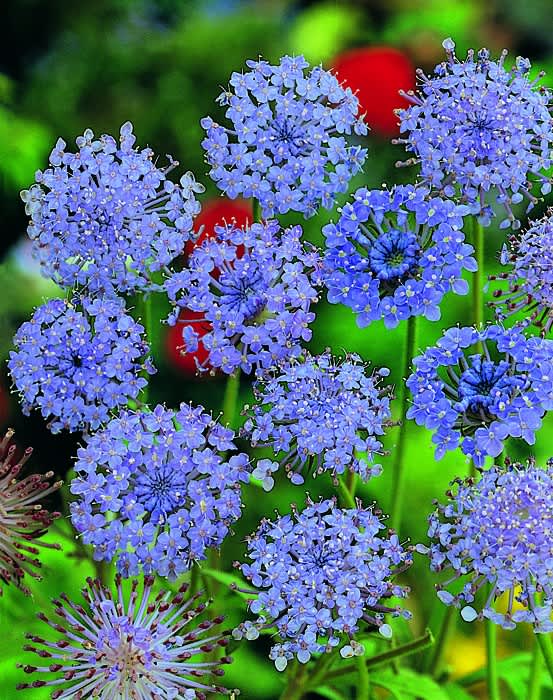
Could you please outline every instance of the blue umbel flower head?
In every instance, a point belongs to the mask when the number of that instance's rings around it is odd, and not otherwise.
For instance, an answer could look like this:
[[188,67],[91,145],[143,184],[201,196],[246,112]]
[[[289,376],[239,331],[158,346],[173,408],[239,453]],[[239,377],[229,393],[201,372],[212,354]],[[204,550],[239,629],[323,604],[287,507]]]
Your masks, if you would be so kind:
[[219,124],[210,117],[204,118],[201,123],[207,135],[202,144],[210,167],[210,175],[222,192],[233,199],[239,196],[255,198],[260,204],[262,215],[267,218],[290,211],[302,212],[306,217],[313,215],[319,207],[332,208],[338,193],[346,192],[350,179],[362,168],[367,150],[357,145],[349,145],[345,137],[351,134],[365,135],[368,127],[357,115],[359,102],[350,89],[341,86],[335,76],[321,67],[315,67],[307,72],[309,65],[303,56],[283,56],[277,66],[264,61],[247,61],[249,72],[232,74],[229,87],[217,98],[231,127]]

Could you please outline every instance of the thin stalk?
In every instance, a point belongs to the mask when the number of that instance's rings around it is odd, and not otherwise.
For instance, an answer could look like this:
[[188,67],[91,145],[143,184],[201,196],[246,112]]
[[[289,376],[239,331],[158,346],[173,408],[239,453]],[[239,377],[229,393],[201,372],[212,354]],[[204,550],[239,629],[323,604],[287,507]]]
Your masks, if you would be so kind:
[[352,494],[347,485],[342,478],[338,476],[339,499],[341,503],[344,507],[351,508],[356,508],[357,506],[355,499]]
[[484,317],[483,288],[484,256],[484,242],[483,227],[478,221],[475,216],[473,219],[472,237],[472,241],[475,251],[475,258],[477,265],[477,270],[473,273],[472,286],[473,322],[477,327],[483,323]]
[[[367,659],[360,657],[364,662],[364,667],[368,670],[379,665],[385,664],[395,659],[399,659],[418,652],[434,644],[434,638],[430,630],[427,629],[424,635],[421,637]],[[355,670],[355,664],[349,664],[331,672],[326,675],[324,681],[327,682],[351,673]]]
[[258,200],[254,198],[253,200],[252,198],[253,221],[255,223],[259,223],[261,220],[261,212],[260,205]]
[[356,689],[356,700],[369,700],[370,692],[370,683],[368,669],[366,665],[364,656],[359,656],[356,661],[358,672],[358,681]]
[[[150,348],[150,355],[153,355],[153,349],[152,334],[153,330],[152,325],[152,307],[150,295],[140,295],[138,298],[137,303],[139,319],[145,330],[145,338]],[[149,374],[144,371],[143,376],[147,383],[140,393],[139,398],[143,404],[147,404],[149,399]]]
[[535,640],[533,651],[527,695],[526,696],[526,700],[540,700],[541,692],[541,679],[543,663],[543,657],[537,640]]
[[239,395],[240,379],[240,370],[238,367],[233,374],[229,375],[226,383],[223,401],[222,414],[223,422],[233,429],[235,428],[236,417],[237,413],[237,404]]
[[446,608],[438,634],[433,654],[429,659],[424,670],[429,672],[431,676],[435,677],[439,674],[442,665],[444,652],[449,638],[454,628],[454,614],[455,608],[451,606]]
[[391,527],[398,532],[401,525],[404,490],[404,457],[406,444],[407,430],[406,414],[408,407],[408,393],[405,381],[410,373],[416,345],[417,318],[411,315],[407,321],[402,377],[399,387],[400,411],[400,423],[398,440],[395,450],[393,466],[392,502],[391,509]]
[[291,669],[287,684],[280,697],[280,700],[301,700],[301,699],[307,691],[307,686],[305,682],[305,677],[307,673],[306,665],[302,665],[296,661],[291,667]]
[[552,680],[553,680],[553,648],[550,635],[549,634],[537,633],[535,636],[538,643],[541,649],[542,655]]
[[487,660],[486,675],[488,694],[489,700],[500,700],[499,684],[499,680],[497,668],[497,625],[490,620],[486,620],[485,625],[486,647]]

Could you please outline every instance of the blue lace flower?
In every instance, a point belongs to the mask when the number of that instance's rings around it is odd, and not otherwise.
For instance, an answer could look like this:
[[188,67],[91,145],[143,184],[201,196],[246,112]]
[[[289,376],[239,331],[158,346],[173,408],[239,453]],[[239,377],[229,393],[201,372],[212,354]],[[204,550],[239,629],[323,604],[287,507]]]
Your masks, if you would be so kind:
[[518,312],[523,312],[525,317],[541,329],[544,335],[550,331],[553,324],[553,212],[549,212],[547,216],[531,224],[526,232],[511,236],[501,255],[501,263],[511,266],[509,271],[489,278],[493,280],[503,280],[507,282],[507,289],[496,288],[493,293],[494,299],[492,303],[495,307],[498,318],[503,319]]
[[63,429],[93,431],[109,419],[112,412],[137,397],[148,381],[140,374],[156,372],[147,357],[149,347],[144,337],[144,328],[126,313],[123,302],[118,299],[76,297],[72,300],[53,299],[37,309],[29,322],[23,323],[14,337],[15,351],[11,351],[8,365],[16,388],[20,393],[23,411],[27,416],[32,408],[39,410],[48,423],[49,430],[56,433]]
[[32,591],[25,585],[26,576],[41,581],[38,570],[42,564],[37,556],[40,547],[59,549],[59,544],[42,542],[41,538],[54,520],[61,515],[57,512],[50,512],[39,502],[61,487],[62,482],[49,483],[54,473],[50,471],[44,474],[31,474],[22,479],[17,478],[32,453],[32,448],[27,448],[20,456],[16,458],[16,445],[11,443],[14,431],[10,428],[0,442],[0,596],[3,592],[2,583],[14,585],[27,595],[31,595]]
[[529,79],[530,61],[519,56],[510,70],[504,67],[505,50],[497,61],[490,60],[488,49],[482,49],[475,55],[471,49],[465,61],[459,62],[454,53],[455,44],[450,38],[443,42],[448,59],[437,66],[433,76],[429,77],[419,70],[420,90],[418,94],[404,95],[413,105],[399,112],[401,132],[406,136],[398,141],[416,155],[407,164],[420,163],[422,178],[450,198],[459,194],[484,225],[489,225],[493,211],[486,203],[488,193],[492,192],[495,200],[504,207],[507,216],[501,223],[501,228],[521,226],[510,207],[527,197],[530,201],[529,210],[537,200],[531,192],[534,180],[540,183],[542,195],[551,191],[550,179],[545,173],[552,166],[553,124],[551,116],[551,92],[537,85],[543,73],[534,80]]
[[357,115],[359,103],[349,88],[342,87],[335,76],[318,66],[305,73],[309,65],[302,56],[294,57],[284,56],[276,67],[264,61],[247,61],[249,73],[232,73],[229,88],[221,93],[217,101],[226,108],[225,115],[231,125],[229,129],[208,117],[200,121],[207,135],[202,144],[211,169],[210,175],[219,188],[231,199],[241,196],[255,198],[260,204],[263,217],[268,218],[291,211],[301,212],[307,217],[313,215],[319,207],[332,208],[337,194],[346,191],[353,175],[360,171],[367,151],[359,146],[348,146],[345,136],[352,134],[365,135],[368,128]]
[[63,287],[83,286],[89,295],[142,292],[158,288],[153,277],[183,251],[185,242],[193,236],[193,218],[201,209],[193,194],[204,190],[188,171],[177,184],[167,179],[167,174],[179,164],[169,157],[169,166],[159,169],[153,151],[149,148],[139,150],[134,147],[135,139],[130,121],[121,126],[119,146],[112,136],[104,135],[97,139],[89,128],[76,141],[79,151],[74,154],[65,151],[66,143],[60,138],[50,156],[50,168],[36,175],[36,184],[21,194],[31,220],[27,232],[33,243],[33,254],[40,264],[44,275]]
[[456,205],[450,200],[430,196],[428,188],[406,185],[387,190],[369,190],[362,188],[355,192],[353,202],[344,205],[338,222],[326,225],[323,229],[327,245],[325,261],[325,282],[328,289],[328,300],[332,303],[342,303],[354,310],[360,328],[382,318],[387,327],[396,327],[400,321],[412,316],[423,315],[432,321],[440,318],[440,304],[445,293],[451,290],[457,294],[466,294],[468,290],[467,282],[461,278],[463,270],[475,271],[477,267],[472,246],[466,244],[462,230],[464,217],[468,212],[467,207]]
[[56,699],[97,698],[101,700],[120,698],[206,700],[208,694],[229,695],[229,691],[212,681],[223,674],[222,666],[233,661],[229,656],[207,660],[205,654],[226,648],[228,637],[216,630],[224,618],[204,619],[206,604],[198,600],[201,594],[187,595],[188,584],[182,585],[176,595],[164,590],[157,594],[153,591],[154,578],[146,575],[140,595],[137,581],[132,581],[130,594],[125,594],[120,576],[115,579],[115,594],[98,580],[87,579],[87,586],[81,590],[84,603],[73,602],[64,594],[53,600],[54,614],[51,619],[41,612],[37,617],[57,632],[55,642],[32,633],[25,635],[29,641],[24,650],[39,655],[38,665],[23,665],[23,670],[29,674],[38,674],[38,680],[17,685],[18,690],[33,688],[53,688],[50,697]]
[[[530,622],[536,632],[553,632],[553,560],[550,537],[553,526],[553,462],[549,462],[544,470],[531,462],[526,465],[507,462],[507,466],[496,466],[481,474],[479,481],[455,479],[446,505],[438,505],[436,510],[429,518],[429,537],[434,541],[429,550],[418,545],[419,550],[429,552],[432,571],[446,572],[446,580],[436,586],[440,600],[447,605],[462,606],[461,615],[467,621],[488,618],[506,629],[514,629],[517,622]],[[486,584],[491,584],[482,609],[479,613],[474,607],[476,594]],[[503,593],[508,593],[506,612],[496,611],[494,603]],[[541,603],[536,593],[543,593]]]
[[305,471],[316,475],[328,470],[333,476],[349,471],[356,472],[365,481],[381,472],[381,465],[374,463],[375,456],[384,454],[383,446],[379,438],[391,423],[390,392],[380,386],[380,379],[390,372],[385,368],[368,376],[361,358],[353,353],[339,363],[327,352],[315,358],[306,353],[301,362],[291,361],[254,384],[254,394],[256,401],[244,426],[244,432],[254,445],[270,446],[281,458],[279,463],[264,459],[258,461],[253,476],[261,479],[266,490],[270,490],[273,485],[272,473],[283,466],[294,484],[303,484]]
[[280,672],[294,656],[302,663],[307,663],[312,654],[329,652],[339,645],[343,657],[365,653],[362,645],[352,639],[362,625],[377,628],[384,637],[392,637],[392,629],[385,621],[385,615],[410,617],[410,613],[385,604],[389,597],[407,597],[408,589],[391,582],[394,576],[411,565],[411,551],[400,544],[396,534],[378,535],[386,527],[372,510],[338,508],[332,499],[313,504],[310,500],[303,511],[280,517],[275,521],[263,520],[257,532],[248,539],[248,556],[252,563],[241,565],[242,572],[252,585],[255,596],[250,605],[250,611],[260,616],[255,622],[244,623],[232,632],[234,637],[254,639],[261,629],[276,627],[280,640],[271,650],[270,657]]
[[[261,224],[254,224],[245,230],[233,227],[216,227],[218,239],[208,239],[195,249],[188,262],[188,268],[174,274],[166,282],[167,294],[176,307],[168,322],[174,323],[179,319],[186,323],[183,337],[185,352],[195,352],[200,334],[193,327],[202,327],[201,340],[209,355],[205,363],[230,375],[238,367],[248,374],[255,368],[270,368],[283,359],[299,355],[301,341],[308,341],[311,337],[309,326],[315,315],[309,308],[317,299],[316,287],[320,285],[320,261],[317,252],[301,242],[301,227],[295,226],[282,231],[275,220]],[[203,314],[205,319],[179,317],[179,307]]]
[[460,444],[462,451],[471,457],[477,466],[482,466],[487,455],[497,457],[503,449],[504,440],[510,436],[522,439],[529,444],[533,444],[544,413],[553,408],[553,341],[534,337],[526,338],[519,326],[508,330],[494,324],[479,330],[471,327],[453,328],[446,331],[435,347],[430,347],[413,361],[415,370],[407,380],[407,385],[413,396],[413,403],[406,416],[434,431],[432,441],[436,444],[435,459],[441,459],[446,451],[454,449]]
[[221,426],[200,408],[182,403],[177,412],[159,405],[151,412],[124,412],[91,437],[85,447],[79,450],[75,470],[77,474],[71,485],[71,492],[78,498],[71,504],[72,520],[84,543],[93,545],[95,560],[116,560],[117,570],[126,576],[154,572],[173,580],[195,562],[206,558],[206,548],[219,546],[229,531],[230,525],[240,517],[242,506],[240,484],[249,480],[249,464],[246,454],[235,454],[227,458],[224,453],[235,449],[232,431]]

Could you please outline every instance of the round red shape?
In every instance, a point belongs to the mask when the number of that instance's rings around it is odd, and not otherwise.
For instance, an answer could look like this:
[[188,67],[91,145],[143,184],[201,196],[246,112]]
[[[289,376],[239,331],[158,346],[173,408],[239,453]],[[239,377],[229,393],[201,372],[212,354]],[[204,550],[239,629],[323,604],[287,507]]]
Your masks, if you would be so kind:
[[409,103],[398,94],[399,90],[414,90],[416,86],[415,68],[408,57],[399,50],[389,47],[371,47],[350,50],[336,56],[332,62],[332,66],[339,80],[357,94],[360,104],[360,114],[366,113],[365,119],[372,131],[379,135],[390,138],[399,135],[398,118],[394,113],[395,109],[408,107]]
[[[166,334],[165,343],[167,358],[171,366],[188,376],[195,376],[199,373],[197,363],[205,367],[205,369],[210,370],[211,366],[205,363],[209,355],[200,338],[210,331],[211,327],[207,320],[203,323],[189,322],[204,318],[201,313],[188,310],[182,310],[180,314],[179,319],[174,326],[169,326]],[[184,352],[183,328],[186,323],[191,324],[200,337],[198,348],[195,352]]]
[[202,205],[202,210],[195,220],[194,227],[197,233],[203,227],[199,237],[194,241],[187,242],[185,249],[185,255],[189,256],[195,247],[201,244],[204,240],[215,236],[215,227],[233,223],[237,226],[242,227],[253,221],[253,212],[251,203],[241,200],[231,200],[227,198],[218,198],[209,200]]

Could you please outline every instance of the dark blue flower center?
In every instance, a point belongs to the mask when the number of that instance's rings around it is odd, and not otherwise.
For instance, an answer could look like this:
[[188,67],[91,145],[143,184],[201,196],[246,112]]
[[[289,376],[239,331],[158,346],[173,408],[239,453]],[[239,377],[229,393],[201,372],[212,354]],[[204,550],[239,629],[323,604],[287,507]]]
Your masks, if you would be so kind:
[[177,467],[171,464],[164,464],[160,465],[153,465],[149,471],[140,472],[136,477],[134,485],[133,494],[137,501],[141,503],[150,514],[150,518],[153,522],[166,520],[167,516],[179,509],[182,505],[186,494],[187,485]]
[[477,355],[471,358],[471,366],[462,373],[459,380],[458,391],[461,407],[475,414],[489,414],[491,406],[501,397],[508,399],[517,381],[509,375],[510,363],[504,360],[497,363]]
[[379,236],[374,243],[369,253],[369,259],[371,270],[380,280],[396,280],[406,275],[417,267],[420,247],[416,236],[410,232],[402,232],[393,230]]
[[297,156],[303,152],[306,146],[304,135],[305,131],[303,127],[294,122],[295,121],[287,117],[277,116],[271,124],[269,137],[274,154],[282,156],[287,155]]
[[232,270],[226,271],[220,276],[219,284],[222,295],[219,300],[226,308],[241,316],[245,320],[252,320],[264,309],[266,302],[266,294],[268,286],[260,270],[248,266],[241,270]]

